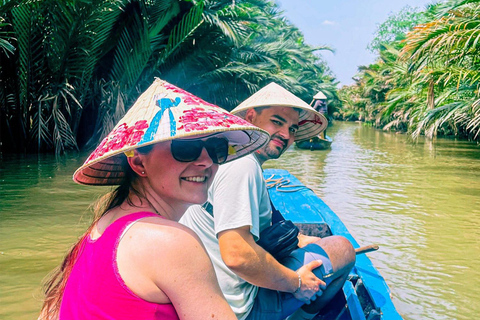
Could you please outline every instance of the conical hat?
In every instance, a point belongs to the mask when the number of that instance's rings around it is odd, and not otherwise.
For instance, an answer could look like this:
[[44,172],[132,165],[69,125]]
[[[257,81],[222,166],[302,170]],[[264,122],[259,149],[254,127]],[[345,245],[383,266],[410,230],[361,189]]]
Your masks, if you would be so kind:
[[267,106],[272,107],[280,106],[281,107],[291,107],[301,109],[299,120],[299,128],[295,136],[295,141],[299,141],[309,139],[319,134],[326,129],[328,122],[326,118],[301,99],[279,85],[272,82],[258,91],[241,103],[241,104],[231,111],[234,114],[244,118],[248,110],[252,108],[263,107]]
[[321,91],[319,91],[313,98],[313,99],[320,100],[326,100],[327,98],[323,92]]
[[194,137],[199,135],[220,134],[226,137],[229,141],[229,154],[227,158],[227,162],[246,155],[260,148],[269,138],[268,133],[254,126],[248,122],[173,85],[157,78],[152,85],[143,93],[115,127],[74,174],[73,178],[76,183],[91,185],[115,185],[121,183],[124,176],[122,165],[125,156],[132,153],[134,149],[164,141],[187,137]]

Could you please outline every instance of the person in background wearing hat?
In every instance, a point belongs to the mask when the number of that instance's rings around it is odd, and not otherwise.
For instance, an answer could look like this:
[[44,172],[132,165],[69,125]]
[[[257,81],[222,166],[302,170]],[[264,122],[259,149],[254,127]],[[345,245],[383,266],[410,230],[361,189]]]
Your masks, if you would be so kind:
[[237,319],[220,291],[212,265],[204,248],[194,232],[177,222],[191,204],[205,203],[207,191],[220,164],[239,158],[257,149],[268,140],[268,134],[247,122],[168,83],[157,79],[140,97],[121,121],[74,174],[74,182],[87,185],[120,185],[103,199],[102,208],[92,224],[67,255],[61,266],[46,285],[46,297],[39,319]]
[[190,207],[180,221],[194,230],[202,240],[213,262],[221,288],[227,300],[239,319],[286,319],[311,319],[325,306],[342,286],[355,262],[355,252],[350,242],[345,237],[333,236],[322,239],[299,234],[299,248],[292,253],[296,258],[283,265],[256,243],[261,232],[271,224],[272,210],[261,166],[266,160],[278,158],[296,140],[303,140],[318,135],[327,125],[326,119],[303,101],[279,85],[271,83],[246,100],[232,111],[249,122],[267,131],[271,136],[270,141],[255,153],[221,167],[209,190],[208,203],[202,206],[197,205]]

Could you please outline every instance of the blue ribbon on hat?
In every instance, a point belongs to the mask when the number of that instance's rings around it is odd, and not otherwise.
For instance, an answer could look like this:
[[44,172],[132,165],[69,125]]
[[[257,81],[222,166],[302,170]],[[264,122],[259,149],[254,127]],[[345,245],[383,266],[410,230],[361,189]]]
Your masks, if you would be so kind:
[[154,137],[157,132],[160,122],[165,111],[168,110],[170,121],[170,135],[171,137],[175,136],[176,132],[176,122],[172,112],[171,108],[178,106],[181,101],[180,97],[176,97],[174,101],[168,98],[162,98],[156,102],[160,109],[156,114],[152,120],[142,139],[138,144],[141,144],[152,141]]

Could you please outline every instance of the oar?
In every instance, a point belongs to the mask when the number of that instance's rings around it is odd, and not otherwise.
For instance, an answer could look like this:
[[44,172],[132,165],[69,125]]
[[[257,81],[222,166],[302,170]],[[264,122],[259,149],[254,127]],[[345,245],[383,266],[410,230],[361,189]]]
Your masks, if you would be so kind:
[[356,255],[361,254],[362,254],[378,250],[379,248],[379,246],[375,244],[371,244],[373,245],[369,245],[361,247],[360,247],[356,249],[355,250]]

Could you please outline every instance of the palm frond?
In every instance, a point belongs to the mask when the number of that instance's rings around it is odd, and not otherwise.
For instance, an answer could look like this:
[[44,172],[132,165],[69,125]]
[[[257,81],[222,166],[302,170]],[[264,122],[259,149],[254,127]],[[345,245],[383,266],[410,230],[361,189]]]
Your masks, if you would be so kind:
[[55,144],[55,150],[56,154],[61,154],[67,149],[78,149],[77,143],[69,124],[62,112],[59,109],[58,101],[59,97],[57,96],[53,101],[52,109],[53,129],[53,140]]
[[45,116],[45,105],[48,101],[53,99],[50,97],[40,97],[37,103],[36,108],[36,112],[33,113],[32,124],[32,137],[31,135],[32,140],[36,145],[36,147],[39,152],[44,149],[44,145],[48,149],[53,143],[49,129],[49,116]]
[[157,61],[157,66],[166,61],[185,40],[191,36],[200,25],[204,22],[203,15],[203,2],[192,7],[190,10],[174,28],[170,34],[166,47],[163,51],[158,62]]

